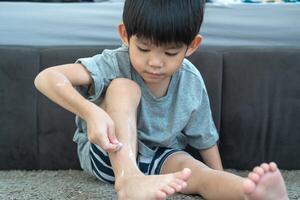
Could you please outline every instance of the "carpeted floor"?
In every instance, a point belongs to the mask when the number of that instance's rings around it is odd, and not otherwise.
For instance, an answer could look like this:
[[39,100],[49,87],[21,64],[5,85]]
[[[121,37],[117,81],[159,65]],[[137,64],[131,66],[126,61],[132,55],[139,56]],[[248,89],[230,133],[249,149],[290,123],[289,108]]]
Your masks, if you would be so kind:
[[[113,185],[104,184],[96,180],[95,178],[88,175],[81,171],[73,170],[67,170],[63,171],[0,171],[0,200],[63,200],[68,199],[77,200],[116,199],[116,195],[114,191]],[[282,171],[285,180],[287,185],[289,196],[291,200],[300,200],[300,170],[297,171]],[[201,199],[200,197],[189,195],[190,196],[177,194],[167,199],[172,200],[178,200],[182,199],[190,200]],[[229,170],[240,175],[244,176],[248,173],[244,171],[238,171],[240,172]]]

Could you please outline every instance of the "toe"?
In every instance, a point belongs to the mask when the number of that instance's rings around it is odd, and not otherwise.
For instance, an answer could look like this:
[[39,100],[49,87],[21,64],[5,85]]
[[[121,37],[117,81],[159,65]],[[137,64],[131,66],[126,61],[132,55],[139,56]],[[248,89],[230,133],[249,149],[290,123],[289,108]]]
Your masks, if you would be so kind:
[[262,163],[260,167],[264,170],[264,172],[268,172],[270,169],[269,165],[265,163],[263,163],[263,165]]
[[269,165],[271,171],[274,172],[278,169],[277,166],[277,164],[273,162],[272,161]]
[[161,191],[157,191],[156,194],[156,198],[154,199],[163,200],[167,198],[167,194],[165,192]]
[[191,174],[191,170],[189,168],[185,168],[181,171],[180,178],[185,181],[189,179],[187,178],[189,178]]
[[255,167],[253,171],[255,173],[259,175],[260,176],[262,176],[264,173],[264,169],[260,167]]
[[167,195],[168,196],[169,196],[175,193],[175,189],[170,186],[165,186],[167,187],[164,187],[162,191],[166,193]]
[[252,180],[253,182],[257,183],[259,181],[260,177],[258,174],[251,172],[250,172],[248,176],[248,178]]
[[183,188],[181,185],[181,183],[173,183],[169,185],[177,192],[180,192]]
[[177,179],[175,183],[179,185],[183,188],[185,188],[187,186],[187,182],[179,179]]
[[246,179],[243,183],[243,189],[245,194],[249,194],[252,193],[255,189],[255,184],[252,180],[248,179]]

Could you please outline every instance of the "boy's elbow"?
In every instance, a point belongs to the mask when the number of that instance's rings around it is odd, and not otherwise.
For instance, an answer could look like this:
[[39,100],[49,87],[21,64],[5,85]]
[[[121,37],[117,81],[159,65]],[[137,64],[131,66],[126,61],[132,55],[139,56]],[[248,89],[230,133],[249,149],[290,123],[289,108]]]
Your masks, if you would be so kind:
[[35,77],[34,82],[34,86],[38,89],[39,89],[39,85],[40,81],[41,72]]
[[47,74],[48,69],[46,69],[42,71],[35,77],[34,82],[35,87],[39,90],[40,90],[43,83],[44,82],[45,82]]
[[41,72],[35,77],[34,82],[35,87],[39,90],[40,89],[41,81],[43,74],[42,76],[43,72],[44,71]]

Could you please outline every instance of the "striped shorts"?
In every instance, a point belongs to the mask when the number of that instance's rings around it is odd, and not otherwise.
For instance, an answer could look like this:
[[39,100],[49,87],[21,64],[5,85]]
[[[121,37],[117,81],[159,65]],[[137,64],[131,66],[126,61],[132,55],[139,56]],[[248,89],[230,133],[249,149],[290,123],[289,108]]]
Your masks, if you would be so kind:
[[[91,144],[90,149],[90,156],[92,167],[93,174],[100,180],[107,183],[114,183],[115,179],[113,170],[112,169],[108,153],[103,150],[98,146],[94,144]],[[146,175],[152,175],[159,174],[162,166],[165,161],[169,156],[179,152],[184,152],[184,151],[176,149],[159,147],[155,149],[155,153],[153,157],[146,157],[140,154],[137,155],[137,163],[140,170]]]

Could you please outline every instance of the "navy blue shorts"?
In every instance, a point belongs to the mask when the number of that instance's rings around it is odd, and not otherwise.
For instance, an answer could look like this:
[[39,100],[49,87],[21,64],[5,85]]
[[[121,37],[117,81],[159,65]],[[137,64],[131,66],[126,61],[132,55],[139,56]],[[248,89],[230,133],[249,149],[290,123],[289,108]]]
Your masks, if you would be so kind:
[[[114,175],[109,158],[108,153],[103,150],[98,146],[94,144],[91,144],[90,149],[90,155],[93,173],[98,179],[104,182],[109,183],[114,183],[115,179]],[[146,175],[151,175],[160,174],[160,171],[162,166],[165,161],[169,156],[179,152],[185,152],[181,150],[169,148],[158,147],[157,149],[156,147],[155,153],[153,157],[146,157],[140,154],[137,155],[137,163],[140,170]]]

